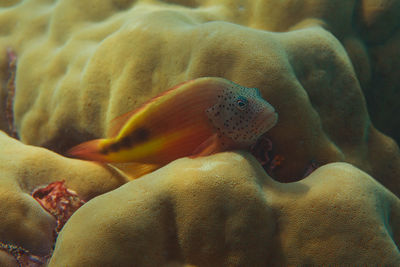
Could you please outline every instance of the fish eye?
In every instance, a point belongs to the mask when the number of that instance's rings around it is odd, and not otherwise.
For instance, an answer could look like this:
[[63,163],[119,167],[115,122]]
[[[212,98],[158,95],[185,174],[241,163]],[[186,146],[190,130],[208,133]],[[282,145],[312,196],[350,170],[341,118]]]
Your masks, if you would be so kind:
[[240,110],[245,110],[248,104],[248,103],[247,99],[243,97],[239,97],[236,101],[236,107]]

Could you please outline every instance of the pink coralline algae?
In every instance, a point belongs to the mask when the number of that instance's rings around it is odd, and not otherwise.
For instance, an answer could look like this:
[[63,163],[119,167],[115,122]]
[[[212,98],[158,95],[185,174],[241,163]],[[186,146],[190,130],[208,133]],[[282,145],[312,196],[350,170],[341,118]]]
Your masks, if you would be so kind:
[[16,71],[17,57],[15,52],[10,48],[7,49],[8,65],[8,80],[6,85],[7,89],[6,111],[6,116],[9,129],[10,136],[14,137],[15,138],[17,137],[17,133],[14,124],[13,108],[13,104],[15,93],[15,79]]
[[[85,202],[79,198],[76,192],[65,187],[65,181],[58,181],[51,183],[45,187],[35,189],[32,194],[32,197],[48,212],[55,217],[57,224],[56,228],[54,230],[54,241],[55,241],[59,232],[67,221],[78,208],[82,206]],[[37,256],[33,254],[28,250],[22,247],[12,244],[4,243],[0,242],[0,249],[6,252],[10,255],[14,257],[18,265],[18,266],[31,267],[37,267],[42,266],[49,259],[50,255],[43,257]]]
[[38,267],[43,266],[43,265],[46,260],[46,258],[33,255],[27,250],[21,247],[15,245],[9,244],[5,244],[0,242],[0,250],[6,251],[6,252],[14,257],[16,262],[17,263],[19,267]]
[[55,230],[57,234],[62,228],[67,221],[76,210],[82,206],[86,202],[79,198],[76,192],[72,190],[65,187],[64,182],[66,181],[58,181],[51,183],[46,187],[37,189],[32,193],[33,199],[34,197],[44,209],[55,217],[57,221],[57,226]]

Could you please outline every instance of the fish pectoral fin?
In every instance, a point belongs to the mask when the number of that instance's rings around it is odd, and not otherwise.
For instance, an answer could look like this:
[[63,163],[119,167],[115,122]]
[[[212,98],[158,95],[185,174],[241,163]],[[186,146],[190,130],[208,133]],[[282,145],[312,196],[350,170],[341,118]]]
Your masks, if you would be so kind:
[[139,178],[144,175],[152,172],[161,167],[160,165],[156,164],[149,164],[133,162],[128,162],[130,163],[116,163],[108,164],[112,167],[125,176],[132,180],[135,179]]
[[188,157],[190,158],[194,158],[203,156],[207,156],[221,151],[221,147],[218,136],[217,134],[213,134],[212,136],[207,139],[196,148],[193,152],[191,156]]

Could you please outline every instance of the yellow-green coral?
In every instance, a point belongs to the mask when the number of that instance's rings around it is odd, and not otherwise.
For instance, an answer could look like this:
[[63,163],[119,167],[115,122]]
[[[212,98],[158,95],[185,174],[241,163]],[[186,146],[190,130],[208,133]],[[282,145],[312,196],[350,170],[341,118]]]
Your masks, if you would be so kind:
[[[61,154],[74,145],[87,140],[105,136],[113,118],[138,106],[153,96],[180,82],[203,76],[220,76],[248,87],[257,87],[279,113],[280,122],[267,134],[273,143],[274,152],[286,159],[275,171],[278,181],[297,181],[301,178],[308,164],[314,160],[321,164],[340,161],[350,163],[369,174],[396,195],[400,196],[400,153],[396,143],[376,129],[373,125],[398,138],[398,97],[399,37],[400,5],[398,1],[382,0],[305,0],[299,1],[251,0],[189,0],[86,1],[74,0],[0,1],[0,127],[8,132],[4,111],[7,97],[7,47],[15,50],[18,57],[14,111],[15,125],[23,143],[49,148]],[[331,182],[315,188],[314,201],[304,202],[303,210],[319,210],[302,216],[310,227],[325,217],[331,227],[320,236],[316,231],[314,240],[297,237],[295,231],[303,232],[304,228],[293,228],[281,240],[286,248],[276,254],[276,264],[321,262],[319,247],[326,245],[323,241],[337,238],[345,230],[352,238],[360,240],[369,234],[354,227],[354,223],[369,220],[374,233],[384,228],[379,214],[373,213],[370,218],[355,212],[360,206],[370,207],[377,194],[385,199],[378,203],[391,203],[396,210],[398,199],[376,184],[372,185],[371,178],[353,167],[338,165],[321,167],[329,170],[329,174],[311,175]],[[327,250],[326,263],[340,263],[339,259],[349,259],[348,263],[369,263],[399,257],[379,249],[388,245],[384,239],[370,239],[367,244],[378,244],[376,254],[362,248],[334,247]],[[33,161],[14,165],[8,160],[0,169],[24,174],[10,176],[11,181],[41,181],[34,170],[47,168],[47,153]],[[276,207],[285,207],[284,196],[303,187],[300,182],[278,190]],[[78,242],[72,233],[66,234],[57,245],[60,250]],[[129,234],[142,242],[152,238],[133,227]],[[217,195],[211,188],[204,187],[210,206],[217,204],[212,201]],[[181,262],[196,263],[195,253],[181,252],[188,257]],[[225,262],[216,251],[222,251],[210,246],[216,263]],[[345,214],[356,219],[335,224],[335,216],[342,218]],[[194,244],[185,231],[181,237],[190,249]],[[341,190],[336,184],[345,184],[346,179],[359,182]],[[176,169],[175,175],[178,181],[191,179]],[[152,181],[170,176],[162,172],[152,174]],[[110,190],[121,183],[113,183],[90,196]],[[337,203],[335,208],[325,201],[325,192]],[[285,219],[292,210],[275,208]],[[153,199],[143,198],[143,206],[152,207]],[[0,151],[0,158],[9,159],[11,152]],[[149,190],[161,190],[161,184],[153,183]],[[64,172],[58,166],[52,174],[57,177]],[[227,181],[224,172],[218,172],[218,180]],[[87,176],[75,171],[77,182]],[[398,245],[398,230],[393,230],[394,242]],[[98,212],[94,205],[84,209],[94,213]],[[19,241],[32,247],[31,238]],[[349,205],[354,214],[341,212]],[[110,178],[102,168],[97,175]],[[57,156],[61,165],[70,160]],[[149,211],[139,216],[157,217]],[[284,219],[279,226],[291,228]],[[121,243],[120,235],[114,233],[113,238]],[[207,223],[221,227],[218,220]],[[326,218],[320,211],[333,212]],[[16,142],[4,137],[4,144]],[[72,216],[70,229],[80,227],[74,224]],[[178,186],[172,179],[169,188]],[[222,188],[229,189],[230,184],[223,183]],[[238,205],[238,214],[246,207]],[[66,261],[59,256],[53,262]],[[13,199],[3,204],[13,206]],[[240,259],[240,255],[234,254],[231,259]],[[183,222],[195,218],[188,215]],[[257,179],[267,179],[263,173]],[[305,248],[297,253],[293,248]],[[367,255],[363,260],[356,255]],[[63,244],[69,235],[71,240]],[[74,187],[83,186],[76,182]]]
[[248,154],[229,152],[198,159],[180,159],[153,173],[94,199],[85,205],[73,215],[60,234],[49,266],[78,266],[82,264],[92,266],[181,266],[188,263],[197,266],[280,266],[329,265],[334,263],[338,265],[362,265],[374,263],[385,265],[400,265],[400,255],[397,247],[400,243],[400,200],[365,173],[346,163],[333,163],[322,167],[300,182],[285,184],[279,183],[268,177],[255,159]]
[[[366,45],[352,27],[351,18],[361,7],[354,1],[338,1],[333,12],[330,1],[298,1],[278,4],[274,1],[208,1],[188,2],[186,6],[148,1],[125,2],[105,1],[100,4],[80,1],[24,1],[16,5],[3,9],[0,18],[4,33],[0,40],[0,47],[11,46],[16,50],[19,58],[15,104],[16,125],[23,142],[43,146],[62,153],[75,144],[92,138],[105,136],[111,119],[138,106],[149,98],[179,82],[202,76],[221,76],[247,86],[260,88],[263,94],[278,110],[281,121],[271,133],[277,152],[286,158],[286,167],[279,170],[278,177],[283,180],[299,177],[310,160],[316,160],[321,163],[346,160],[367,171],[385,184],[391,183],[379,177],[384,170],[380,162],[381,152],[370,154],[371,142],[375,143],[373,150],[379,150],[388,140],[376,133],[370,123],[358,77],[362,82],[366,75],[355,75],[372,72],[364,67],[369,57],[363,49]],[[397,180],[388,173],[387,180]],[[376,12],[370,6],[368,12]],[[400,192],[398,186],[393,191]]]

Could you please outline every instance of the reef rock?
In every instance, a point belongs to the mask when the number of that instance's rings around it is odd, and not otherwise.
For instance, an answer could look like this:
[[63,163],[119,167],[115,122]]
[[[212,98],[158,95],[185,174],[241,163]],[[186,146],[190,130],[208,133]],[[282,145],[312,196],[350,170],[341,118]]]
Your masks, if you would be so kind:
[[397,248],[400,244],[400,200],[368,175],[353,166],[343,163],[334,163],[323,166],[302,181],[286,184],[278,183],[268,176],[254,158],[248,154],[228,152],[197,159],[180,159],[155,172],[90,201],[75,213],[67,223],[59,236],[55,250],[49,266],[181,266],[188,264],[199,266],[285,266],[326,265],[333,263],[340,265],[383,265],[396,266],[400,264],[400,254]]

